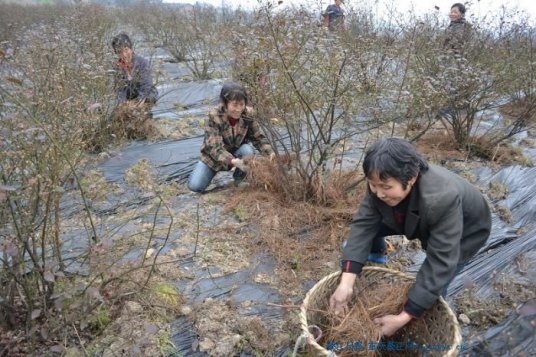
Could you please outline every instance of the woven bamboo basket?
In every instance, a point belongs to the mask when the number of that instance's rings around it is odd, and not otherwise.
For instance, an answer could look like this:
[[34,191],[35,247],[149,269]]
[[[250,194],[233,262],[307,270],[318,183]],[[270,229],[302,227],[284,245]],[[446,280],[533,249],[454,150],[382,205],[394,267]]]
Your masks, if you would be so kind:
[[[440,297],[433,307],[424,314],[422,318],[411,322],[403,328],[402,335],[411,337],[411,341],[417,343],[421,352],[426,350],[426,346],[430,346],[425,356],[432,356],[453,357],[458,355],[461,344],[461,335],[457,318],[443,298]],[[318,311],[327,311],[329,304],[329,299],[339,283],[341,272],[335,272],[325,277],[313,286],[306,295],[300,309],[300,325],[304,334],[310,336],[307,340],[312,354],[319,356],[337,356],[333,351],[329,351],[318,343],[312,336],[317,333],[318,325],[325,325],[326,315]],[[386,283],[411,282],[416,279],[409,275],[394,270],[374,266],[370,267],[364,267],[360,277],[367,282],[381,282]],[[442,350],[433,350],[433,346],[443,346]],[[399,356],[403,355],[398,352]]]

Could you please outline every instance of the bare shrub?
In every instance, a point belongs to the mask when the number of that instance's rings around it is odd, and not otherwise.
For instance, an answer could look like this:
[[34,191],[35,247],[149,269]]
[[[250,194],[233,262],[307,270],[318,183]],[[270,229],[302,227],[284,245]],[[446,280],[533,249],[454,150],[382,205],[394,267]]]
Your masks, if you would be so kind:
[[[373,53],[373,39],[368,37],[354,39],[360,44],[356,45],[337,37],[329,39],[313,18],[314,14],[309,9],[302,7],[283,13],[273,13],[269,5],[259,9],[254,22],[245,31],[239,28],[233,42],[233,49],[236,54],[233,72],[235,78],[245,80],[254,105],[258,111],[261,123],[274,147],[280,147],[282,155],[293,154],[296,158],[294,168],[295,177],[282,174],[280,178],[281,188],[288,197],[296,197],[301,200],[315,200],[317,191],[325,189],[323,183],[328,162],[334,159],[336,151],[344,156],[346,141],[386,122],[375,114],[381,110],[377,97],[388,80],[380,81],[378,76],[368,75],[378,72],[378,68],[384,66],[386,59]],[[301,185],[300,195],[294,190],[296,179]]]
[[214,70],[214,64],[222,50],[224,36],[221,31],[223,26],[221,17],[216,8],[206,5],[197,4],[191,8],[180,8],[171,6],[153,5],[141,5],[131,10],[135,17],[143,16],[137,22],[148,39],[169,51],[176,61],[183,62],[190,70],[195,79],[210,79]]
[[[60,352],[73,343],[72,336],[85,339],[102,331],[117,313],[116,307],[126,293],[143,290],[152,276],[159,252],[131,262],[124,260],[132,246],[123,246],[109,237],[114,233],[97,231],[92,199],[99,200],[101,196],[84,192],[88,184],[80,179],[86,135],[107,120],[112,96],[109,76],[106,71],[109,52],[108,40],[114,27],[114,19],[104,8],[89,5],[60,9],[65,16],[56,18],[55,7],[39,8],[47,13],[44,19],[55,18],[49,22],[36,22],[16,35],[23,45],[2,63],[0,87],[0,151],[0,219],[3,224],[0,230],[0,317],[3,332],[6,328],[19,337],[18,342],[43,353]],[[66,225],[78,224],[87,229],[77,238],[83,249],[75,254],[67,254],[64,247]],[[80,216],[65,217],[61,203],[66,191],[75,188],[82,208]],[[156,229],[154,223],[143,233],[150,245],[156,233],[162,233],[167,242],[169,229]],[[155,216],[169,213],[161,199],[155,197],[155,203],[148,208]],[[138,281],[124,278],[140,270],[142,278]],[[17,348],[10,343],[3,351],[14,354]],[[84,267],[85,278],[76,275],[79,265]],[[24,11],[34,11],[32,6]]]
[[[535,111],[533,95],[535,86],[533,79],[534,67],[533,60],[534,32],[524,17],[515,16],[516,20],[508,23],[499,20],[499,16],[509,16],[511,11],[503,8],[504,12],[496,18],[476,20],[473,40],[468,44],[463,57],[446,57],[442,64],[442,80],[446,85],[447,110],[441,115],[452,131],[453,137],[460,147],[471,152],[475,138],[489,142],[493,147],[530,126],[529,119]],[[524,103],[525,110],[512,117],[495,122],[488,128],[482,123],[487,119],[486,110],[497,110],[506,99],[513,103]]]
[[[93,103],[106,97],[107,80],[102,73],[104,68],[92,51],[94,47],[88,46],[83,54],[75,50],[81,42],[78,33],[69,31],[59,23],[54,22],[50,24],[38,24],[21,35],[24,45],[8,63],[11,69],[7,74],[8,79],[0,88],[0,98],[5,109],[1,123],[3,133],[2,184],[17,188],[8,194],[2,207],[7,223],[6,241],[16,247],[14,255],[3,261],[9,283],[5,292],[15,307],[15,300],[20,298],[29,317],[26,321],[28,328],[32,323],[31,315],[39,305],[45,314],[53,290],[56,273],[62,273],[64,268],[60,241],[61,223],[59,203],[63,192],[62,187],[75,171],[81,159],[81,141],[83,129],[94,116],[85,109]],[[13,294],[14,288],[20,284],[25,288],[19,291],[24,294]],[[101,18],[101,26],[109,26],[105,18]],[[99,30],[98,21],[93,21],[94,28]],[[32,279],[23,278],[29,272]],[[83,34],[91,38],[91,32]]]

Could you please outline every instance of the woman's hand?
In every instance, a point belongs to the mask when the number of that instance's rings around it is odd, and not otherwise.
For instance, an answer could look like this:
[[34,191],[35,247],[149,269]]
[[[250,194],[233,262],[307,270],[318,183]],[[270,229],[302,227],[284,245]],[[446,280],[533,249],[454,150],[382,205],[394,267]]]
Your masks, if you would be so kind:
[[353,293],[353,286],[356,278],[356,274],[350,273],[342,273],[341,281],[339,285],[333,294],[330,298],[330,310],[336,315],[341,317],[345,315],[347,311],[349,301]]
[[243,160],[238,158],[235,158],[231,160],[231,164],[238,169],[243,170],[241,171],[246,172],[248,171],[247,164],[246,166]]
[[390,337],[395,334],[398,330],[409,322],[412,318],[407,312],[403,311],[397,315],[388,315],[375,319],[374,322],[381,326],[381,332],[382,336]]

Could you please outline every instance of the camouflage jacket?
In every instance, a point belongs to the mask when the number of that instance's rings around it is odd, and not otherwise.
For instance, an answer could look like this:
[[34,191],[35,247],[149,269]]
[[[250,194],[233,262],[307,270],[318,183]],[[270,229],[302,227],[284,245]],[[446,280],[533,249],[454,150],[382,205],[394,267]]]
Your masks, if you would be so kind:
[[205,135],[203,144],[201,148],[201,160],[212,169],[216,171],[230,170],[232,167],[230,161],[235,157],[231,154],[238,149],[243,143],[251,143],[264,155],[272,154],[273,150],[270,144],[263,134],[257,122],[253,119],[254,111],[248,107],[241,116],[233,128],[229,123],[228,118],[221,106],[219,106],[210,111],[205,122]]
[[455,54],[462,54],[466,45],[470,41],[472,34],[472,25],[463,18],[456,21],[452,21],[446,30],[444,43],[444,47],[447,51],[451,51]]

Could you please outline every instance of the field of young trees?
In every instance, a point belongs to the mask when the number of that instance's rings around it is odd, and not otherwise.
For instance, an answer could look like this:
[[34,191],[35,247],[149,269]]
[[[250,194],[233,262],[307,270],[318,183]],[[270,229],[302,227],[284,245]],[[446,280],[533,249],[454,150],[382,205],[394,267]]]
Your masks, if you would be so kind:
[[[457,172],[482,188],[494,210],[494,242],[482,256],[504,252],[506,259],[487,262],[481,280],[458,282],[466,289],[451,292],[459,312],[464,314],[464,341],[472,353],[486,351],[500,355],[510,351],[528,355],[536,349],[534,338],[522,336],[507,343],[483,344],[482,335],[494,340],[498,326],[518,316],[534,321],[535,277],[534,170],[536,131],[536,34],[526,15],[508,9],[486,18],[469,18],[474,31],[461,56],[444,51],[446,19],[442,12],[410,17],[394,13],[388,21],[380,21],[362,3],[347,4],[346,31],[335,34],[326,32],[313,5],[274,11],[269,2],[260,1],[255,11],[141,2],[125,6],[0,4],[0,356],[46,355],[87,356],[270,355],[289,355],[300,332],[296,310],[311,284],[338,268],[340,245],[347,237],[349,222],[365,189],[360,165],[364,148],[379,137],[396,136],[411,140],[430,160]],[[278,161],[251,163],[259,169],[248,185],[233,187],[224,174],[210,193],[199,195],[187,191],[184,181],[198,157],[203,118],[215,101],[222,82],[232,79],[245,84],[263,130],[278,153]],[[110,45],[113,35],[126,30],[135,40],[135,49],[151,60],[153,78],[161,96],[152,113],[157,130],[147,140],[134,142],[102,128],[107,126],[114,108],[113,66],[117,59]],[[402,271],[414,266],[417,249],[402,239],[395,244],[401,253],[389,265]],[[151,150],[172,158],[157,165],[143,156]],[[104,170],[124,165],[125,169],[114,179]],[[196,87],[200,97],[189,102]]]

